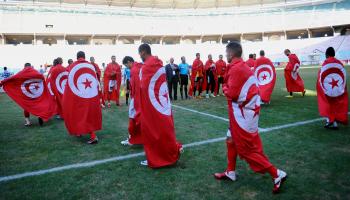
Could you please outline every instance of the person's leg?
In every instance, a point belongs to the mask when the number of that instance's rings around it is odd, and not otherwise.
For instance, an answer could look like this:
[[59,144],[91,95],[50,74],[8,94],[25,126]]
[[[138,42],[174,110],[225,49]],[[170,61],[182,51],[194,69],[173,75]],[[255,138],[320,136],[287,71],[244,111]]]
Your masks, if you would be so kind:
[[128,105],[129,94],[130,90],[130,82],[127,78],[126,83],[126,105]]
[[173,100],[172,93],[172,81],[168,81],[168,88],[169,92],[168,90],[169,94],[170,100]]
[[173,91],[174,95],[173,94],[174,100],[177,100],[177,91],[178,81],[174,80],[172,82],[173,87]]
[[203,83],[203,77],[199,77],[198,80],[199,78],[198,83],[198,96],[200,96],[202,91]]
[[25,110],[24,110],[25,124],[23,125],[28,126],[32,125],[31,124],[30,119],[29,121],[30,115],[30,113]]
[[211,79],[211,94],[214,95],[215,88],[216,84],[214,76],[212,74]]
[[187,91],[188,87],[187,89],[188,85],[188,76],[186,75],[184,79],[184,83],[183,81],[184,85],[185,95],[186,99],[188,99],[188,95]]
[[198,85],[198,78],[196,78],[194,82],[193,91],[193,97],[196,97],[196,92]]
[[95,133],[96,132],[91,132],[90,135],[90,140],[86,143],[90,144],[94,144],[98,143],[98,139]]

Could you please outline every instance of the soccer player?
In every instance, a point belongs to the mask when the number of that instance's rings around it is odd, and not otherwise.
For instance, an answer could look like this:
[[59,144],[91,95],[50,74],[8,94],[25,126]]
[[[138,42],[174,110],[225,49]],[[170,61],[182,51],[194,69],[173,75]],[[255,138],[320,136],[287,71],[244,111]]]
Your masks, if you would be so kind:
[[249,67],[242,59],[242,48],[239,42],[230,42],[226,47],[227,60],[229,64],[229,69],[223,89],[228,101],[229,122],[230,126],[227,135],[226,143],[227,147],[227,156],[228,164],[225,172],[221,173],[215,173],[214,176],[218,179],[228,179],[234,181],[236,180],[236,162],[237,156],[246,161],[254,172],[263,173],[269,172],[273,180],[273,193],[279,192],[282,184],[287,179],[287,174],[283,171],[278,169],[270,163],[263,151],[263,146],[258,131],[258,124],[260,105],[259,89],[257,85],[257,81]]
[[140,72],[141,82],[141,120],[141,130],[144,148],[147,160],[141,162],[142,165],[146,165],[152,168],[156,168],[174,165],[178,160],[183,146],[176,141],[174,123],[169,96],[166,80],[165,68],[163,66],[163,62],[157,57],[152,55],[150,46],[147,44],[141,44],[138,50],[141,58],[144,63]]
[[226,69],[226,63],[223,59],[223,55],[219,55],[219,60],[215,63],[216,69],[216,74],[218,78],[217,77],[216,91],[216,95],[218,96],[223,95],[223,93],[219,93],[221,85],[224,83],[224,77]]
[[294,53],[293,55],[289,49],[284,50],[284,54],[288,57],[289,61],[286,67],[285,66],[284,74],[286,82],[286,86],[287,90],[290,94],[290,98],[291,97],[293,96],[293,92],[302,92],[302,95],[305,96],[305,92],[304,83],[303,79],[301,78],[299,72],[300,66],[300,62],[298,58]]
[[105,104],[104,97],[102,93],[101,82],[101,71],[97,63],[95,63],[95,59],[94,57],[90,57],[90,63],[94,66],[96,73],[99,85],[99,95],[102,109],[103,108],[105,108]]
[[252,71],[254,68],[255,62],[254,58],[254,54],[249,54],[249,58],[246,62],[246,63],[250,68]]
[[191,86],[193,93],[193,97],[196,97],[196,90],[198,90],[198,94],[197,98],[202,98],[201,95],[203,84],[203,75],[204,67],[203,63],[200,59],[200,53],[196,53],[196,59],[193,61],[191,73]]
[[204,82],[206,83],[206,98],[209,98],[209,89],[211,92],[210,97],[217,97],[214,95],[216,84],[216,68],[215,63],[212,58],[212,56],[210,53],[208,56],[208,60],[206,61],[204,69],[205,69],[205,76],[206,78]]
[[181,58],[181,62],[178,66],[180,71],[180,91],[182,101],[184,98],[183,92],[185,92],[185,99],[188,99],[188,93],[187,89],[189,73],[189,66],[186,62],[186,59],[183,55]]
[[116,57],[113,55],[111,58],[112,61],[107,66],[104,72],[104,92],[106,99],[107,97],[108,104],[108,108],[112,107],[111,106],[110,101],[115,99],[117,107],[118,106],[120,106],[119,101],[120,90],[121,78],[121,68],[117,62],[116,61]]
[[346,71],[341,61],[335,58],[335,51],[333,47],[329,47],[326,51],[326,59],[322,65],[321,69],[319,70],[316,87],[317,91],[318,103],[319,112],[321,116],[326,117],[326,123],[325,128],[337,130],[338,128],[338,122],[344,124],[348,124],[348,94],[346,84]]

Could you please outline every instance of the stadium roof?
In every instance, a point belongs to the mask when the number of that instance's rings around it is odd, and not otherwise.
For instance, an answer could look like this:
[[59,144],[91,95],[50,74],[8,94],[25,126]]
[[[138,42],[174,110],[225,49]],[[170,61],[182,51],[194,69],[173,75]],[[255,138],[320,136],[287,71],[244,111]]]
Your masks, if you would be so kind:
[[260,6],[277,4],[290,5],[297,5],[314,4],[331,2],[333,1],[319,0],[313,0],[309,1],[303,0],[19,0],[0,0],[7,3],[10,2],[22,4],[32,4],[39,5],[44,4],[74,5],[97,6],[120,7],[145,8],[152,8],[175,9],[187,9],[208,8],[231,7]]

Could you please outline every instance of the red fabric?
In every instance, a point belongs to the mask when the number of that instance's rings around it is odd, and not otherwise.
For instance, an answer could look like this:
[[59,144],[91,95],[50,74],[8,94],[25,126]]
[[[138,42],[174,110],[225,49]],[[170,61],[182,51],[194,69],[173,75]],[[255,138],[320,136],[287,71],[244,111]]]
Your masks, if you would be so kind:
[[316,85],[319,112],[321,116],[326,117],[332,122],[336,121],[344,124],[348,124],[348,94],[346,84],[346,71],[342,63],[334,57],[330,57],[325,60],[321,68],[318,73],[318,77]]
[[[117,104],[119,104],[119,100],[121,81],[121,68],[119,64],[117,63],[109,63],[106,68],[104,72],[104,99],[115,101],[116,101]],[[117,80],[117,83],[111,94],[110,93],[110,97],[108,93],[109,80]]]
[[302,92],[305,90],[304,86],[304,82],[300,76],[299,74],[300,62],[298,58],[295,54],[291,54],[288,56],[289,60],[289,61],[284,71],[284,74],[286,82],[286,87],[288,92]]
[[249,69],[254,69],[255,64],[255,60],[253,58],[249,58],[245,63],[251,68]]
[[28,111],[24,110],[23,114],[24,112],[24,117],[29,118],[30,117],[30,113]]
[[142,64],[140,63],[134,62],[130,72],[130,105],[129,103],[130,108],[128,109],[134,109],[135,113],[134,116],[129,116],[129,125],[128,129],[130,137],[128,141],[132,144],[142,144],[141,126],[140,113],[140,77],[139,75]]
[[216,73],[218,77],[224,77],[226,70],[226,65],[227,65],[225,61],[223,60],[219,60],[215,63],[216,67]]
[[236,167],[237,153],[235,145],[231,138],[230,138],[226,140],[227,154],[227,167],[226,171],[235,171]]
[[181,146],[176,140],[174,124],[167,84],[166,80],[165,69],[161,60],[151,55],[145,62],[141,70],[141,94],[140,92],[141,100],[141,131],[143,139],[144,148],[148,162],[148,166],[152,168],[156,168],[175,164],[179,158],[179,149]]
[[70,135],[77,135],[86,134],[94,131],[101,130],[102,126],[102,116],[100,104],[100,99],[98,93],[98,82],[96,74],[93,65],[83,59],[79,59],[79,60],[71,64],[67,69],[69,73],[67,82],[62,101],[64,118],[65,125]]
[[264,173],[272,165],[264,154],[261,140],[258,131],[258,124],[260,105],[259,90],[256,79],[253,74],[248,65],[246,65],[242,59],[234,59],[229,65],[229,71],[227,75],[227,81],[224,86],[223,89],[228,101],[228,105],[230,128],[231,135],[238,154],[240,158],[246,160],[252,169],[256,172]]
[[97,63],[91,63],[94,67],[96,72],[98,81],[100,82],[101,80],[101,71]]
[[[208,83],[208,79],[207,74],[210,69],[213,64],[215,65],[215,62],[212,60],[207,60],[204,66],[204,73],[203,71],[204,78],[202,86],[202,91],[205,91],[207,87]],[[216,69],[214,69],[216,68],[212,69],[213,75],[214,73],[214,78],[217,84],[217,82]],[[216,90],[217,89],[213,90],[216,91]]]
[[50,71],[48,75],[47,82],[49,89],[51,88],[51,90],[53,93],[54,94],[57,105],[57,111],[60,116],[63,116],[62,105],[62,99],[65,85],[68,77],[68,73],[66,69],[62,65],[58,64],[58,65],[51,67]]
[[[191,84],[188,93],[189,96],[193,96],[193,92],[194,88],[193,88],[195,85],[195,81],[196,77],[203,77],[203,73],[204,67],[203,63],[200,59],[196,58],[193,62],[191,71],[190,82]],[[199,88],[199,86],[197,86],[197,91]]]
[[[254,73],[256,78],[257,78],[259,86],[259,90],[261,99],[264,102],[269,102],[271,97],[271,95],[275,86],[276,79],[276,75],[275,68],[271,61],[267,58],[263,56],[262,56],[256,60],[254,68]],[[268,65],[269,66],[271,67],[269,69]]]
[[14,100],[22,109],[32,114],[41,118],[45,121],[48,121],[52,116],[56,114],[56,104],[54,100],[50,94],[45,81],[44,76],[37,71],[31,67],[25,67],[25,68],[13,76],[6,79],[1,82],[4,90],[10,98]]

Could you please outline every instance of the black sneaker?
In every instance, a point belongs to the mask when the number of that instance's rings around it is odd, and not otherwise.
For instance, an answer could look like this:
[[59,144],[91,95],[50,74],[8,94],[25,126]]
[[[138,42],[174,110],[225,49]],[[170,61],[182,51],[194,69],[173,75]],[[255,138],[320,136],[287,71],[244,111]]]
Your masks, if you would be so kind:
[[38,120],[40,126],[43,126],[44,120],[43,122],[42,118],[39,117]]
[[338,130],[339,129],[337,125],[336,127],[333,122],[329,123],[328,121],[325,126],[324,127],[324,128],[334,130]]
[[95,139],[91,139],[86,143],[89,144],[97,144],[98,143],[98,139],[96,136]]

